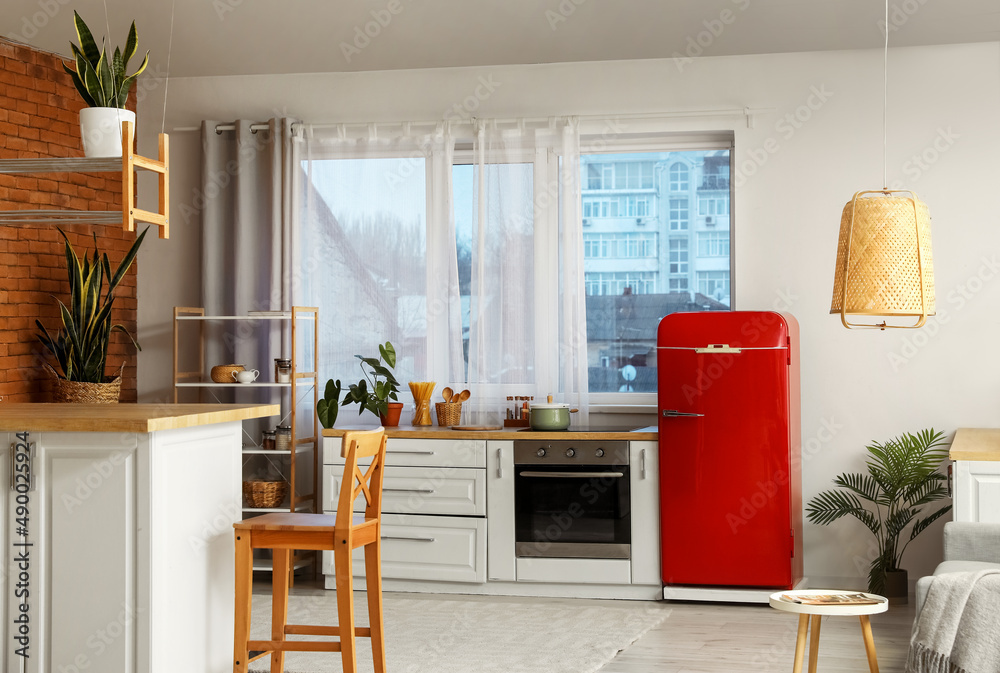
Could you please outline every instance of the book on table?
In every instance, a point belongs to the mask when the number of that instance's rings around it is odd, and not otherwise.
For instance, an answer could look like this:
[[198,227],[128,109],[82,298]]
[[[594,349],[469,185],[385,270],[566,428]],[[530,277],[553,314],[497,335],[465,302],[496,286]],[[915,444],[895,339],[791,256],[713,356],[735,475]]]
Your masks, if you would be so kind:
[[857,593],[818,594],[800,595],[782,594],[782,599],[794,603],[812,605],[870,605],[879,604],[881,601],[866,594],[858,592]]

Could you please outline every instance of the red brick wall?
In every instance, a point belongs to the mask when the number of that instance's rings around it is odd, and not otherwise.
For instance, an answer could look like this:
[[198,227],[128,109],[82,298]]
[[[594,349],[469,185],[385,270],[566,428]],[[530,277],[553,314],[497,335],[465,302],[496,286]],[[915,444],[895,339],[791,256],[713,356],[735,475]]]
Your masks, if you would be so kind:
[[[15,226],[0,226],[0,394],[5,402],[47,401],[48,377],[40,363],[44,361],[57,368],[56,363],[36,339],[36,317],[51,331],[62,325],[54,295],[67,303],[69,294],[63,240],[54,226],[26,224]],[[59,57],[0,39],[0,158],[25,158],[82,156],[77,115],[83,104]],[[81,174],[0,175],[0,210],[69,208],[79,210],[120,210],[120,173]],[[76,224],[63,227],[79,256],[94,249],[93,234],[101,251],[107,253],[114,270],[136,237],[134,233],[124,232],[120,226]],[[108,373],[125,363],[121,401],[136,401],[136,351],[124,334],[115,333],[109,351]],[[142,344],[142,335],[136,334],[136,263],[118,289],[113,320],[125,326]],[[135,91],[134,87],[127,107],[135,111]]]

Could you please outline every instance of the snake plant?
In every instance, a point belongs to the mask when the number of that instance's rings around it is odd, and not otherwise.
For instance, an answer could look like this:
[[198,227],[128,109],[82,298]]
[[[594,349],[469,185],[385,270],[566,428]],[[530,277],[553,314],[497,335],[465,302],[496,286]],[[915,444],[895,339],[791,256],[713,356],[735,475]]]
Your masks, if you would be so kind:
[[923,517],[925,505],[946,497],[945,476],[936,471],[949,454],[942,433],[929,429],[915,434],[907,433],[883,443],[873,442],[867,447],[870,456],[867,462],[867,473],[842,473],[833,480],[839,488],[822,492],[810,501],[805,509],[811,523],[826,525],[848,514],[860,520],[877,539],[878,556],[871,562],[868,577],[869,592],[879,594],[884,588],[886,571],[899,570],[902,556],[908,544],[932,523],[950,510],[952,505],[946,505]]
[[[114,330],[124,332],[139,350],[139,345],[123,325],[113,323],[111,314],[116,290],[128,271],[147,232],[148,227],[137,238],[113,274],[107,254],[99,255],[96,245],[92,257],[78,257],[65,233],[59,229],[65,241],[65,252],[70,289],[70,307],[57,298],[62,319],[62,327],[53,337],[39,320],[34,321],[39,329],[37,336],[44,347],[54,355],[66,379],[70,381],[97,383],[104,383],[104,374],[111,334]],[[103,288],[105,277],[108,281],[107,293]]]
[[63,64],[64,70],[71,75],[74,84],[88,106],[95,107],[125,108],[129,91],[136,78],[148,65],[148,50],[142,63],[136,72],[130,76],[126,74],[129,61],[138,49],[138,43],[135,24],[133,20],[126,42],[124,51],[116,47],[113,55],[109,58],[103,43],[99,52],[93,36],[87,25],[76,11],[74,11],[74,22],[80,46],[70,43],[76,63],[76,71]]

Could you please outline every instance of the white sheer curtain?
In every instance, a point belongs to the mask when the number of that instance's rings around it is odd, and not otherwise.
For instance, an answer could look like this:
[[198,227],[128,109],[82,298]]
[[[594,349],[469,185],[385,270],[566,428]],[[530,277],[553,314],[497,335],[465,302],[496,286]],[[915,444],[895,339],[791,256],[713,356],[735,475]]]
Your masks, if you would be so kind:
[[530,395],[542,402],[549,393],[580,408],[583,422],[587,419],[587,348],[583,272],[583,251],[580,205],[579,133],[575,120],[552,121],[543,127],[527,128],[524,123],[504,124],[482,119],[476,125],[473,152],[473,212],[468,360],[468,379],[477,397],[501,409],[507,395]]
[[446,123],[416,132],[404,126],[371,124],[366,126],[323,128],[306,127],[302,160],[301,257],[307,272],[301,291],[302,301],[320,308],[320,380],[340,379],[345,388],[362,377],[355,354],[378,358],[378,344],[391,340],[398,356],[395,374],[401,385],[401,400],[408,397],[407,381],[455,381],[463,379],[461,324],[454,228],[451,200],[451,166],[454,140]]

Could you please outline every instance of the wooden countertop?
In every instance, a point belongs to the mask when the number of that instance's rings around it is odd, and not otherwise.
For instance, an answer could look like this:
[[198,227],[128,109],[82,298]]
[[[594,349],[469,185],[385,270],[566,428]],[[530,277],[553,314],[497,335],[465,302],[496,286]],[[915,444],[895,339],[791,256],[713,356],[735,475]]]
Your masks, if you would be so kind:
[[982,461],[1000,461],[1000,429],[960,428],[956,432],[949,451],[949,457],[953,460]]
[[190,427],[276,415],[280,413],[280,405],[211,404],[110,404],[0,403],[0,431],[61,432],[134,432],[142,433]]
[[[385,429],[387,437],[422,439],[475,439],[498,440],[524,439],[575,440],[601,440],[658,441],[658,433],[645,428],[634,430],[619,428],[570,429],[565,431],[533,431],[522,428],[506,428],[498,430],[482,431],[459,430],[434,426],[415,427],[402,425]],[[322,435],[326,437],[340,437],[349,429],[372,429],[377,426],[358,426],[351,428],[336,427],[322,430]]]

